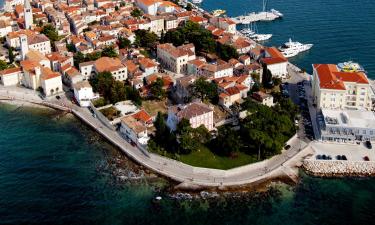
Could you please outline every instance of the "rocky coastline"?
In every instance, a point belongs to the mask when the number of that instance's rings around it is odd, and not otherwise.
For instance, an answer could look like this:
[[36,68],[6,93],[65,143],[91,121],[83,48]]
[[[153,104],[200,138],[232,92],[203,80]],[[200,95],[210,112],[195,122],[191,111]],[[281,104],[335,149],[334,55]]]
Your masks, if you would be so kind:
[[306,172],[307,174],[320,177],[375,177],[375,161],[343,161],[335,160],[331,161],[319,160],[304,160],[302,167]]

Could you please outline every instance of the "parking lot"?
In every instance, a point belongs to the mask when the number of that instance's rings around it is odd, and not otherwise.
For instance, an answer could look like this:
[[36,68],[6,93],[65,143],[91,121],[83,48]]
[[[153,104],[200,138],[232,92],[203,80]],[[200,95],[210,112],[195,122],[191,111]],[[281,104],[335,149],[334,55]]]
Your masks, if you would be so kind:
[[[340,144],[325,142],[312,142],[311,147],[315,150],[315,154],[313,155],[313,159],[324,160],[343,160],[342,157],[343,155],[349,161],[375,161],[375,153],[374,149],[370,149],[365,146],[363,142],[359,144]],[[325,156],[325,159],[322,157]],[[339,158],[336,156],[340,156]]]

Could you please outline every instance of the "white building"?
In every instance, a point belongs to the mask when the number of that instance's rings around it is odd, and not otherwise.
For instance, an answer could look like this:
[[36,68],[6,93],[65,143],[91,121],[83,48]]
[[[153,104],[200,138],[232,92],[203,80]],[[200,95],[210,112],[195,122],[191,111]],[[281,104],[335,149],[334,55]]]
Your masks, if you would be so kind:
[[149,138],[147,131],[147,126],[146,126],[131,115],[130,115],[121,119],[121,124],[120,131],[125,137],[130,139],[132,142],[136,144],[147,145]]
[[188,69],[187,68],[188,61],[194,60],[196,58],[195,53],[195,48],[193,44],[181,45],[183,46],[176,47],[169,43],[165,43],[167,44],[161,44],[157,46],[157,57],[160,63],[167,69],[173,71],[171,72],[180,73],[187,73]]
[[21,60],[25,59],[26,54],[30,51],[28,49],[37,51],[44,55],[51,53],[51,47],[50,40],[43,34],[36,34],[29,37],[28,36],[24,34],[20,34],[19,37],[20,46],[21,50]]
[[135,2],[138,7],[143,10],[145,14],[156,15],[158,10],[159,4],[161,4],[157,1],[153,0],[136,0]]
[[91,76],[103,72],[110,72],[115,80],[123,81],[127,79],[127,68],[118,58],[102,57],[97,60],[83,63],[80,64],[79,67],[81,73],[85,78],[86,79],[90,78]]
[[13,86],[19,84],[20,80],[23,75],[22,69],[19,67],[15,67],[17,68],[11,68],[0,71],[0,84],[2,84],[4,86]]
[[261,60],[261,62],[267,65],[267,69],[269,69],[274,77],[285,78],[286,78],[288,72],[287,71],[287,67],[288,59],[283,56],[281,52],[274,47],[270,47],[265,49],[264,56]]
[[173,106],[169,107],[168,113],[167,126],[172,130],[176,130],[178,123],[184,118],[189,121],[192,128],[196,128],[202,125],[206,127],[210,131],[214,129],[213,113],[213,109],[206,105],[198,102],[194,102],[183,106]]
[[33,24],[33,19],[32,8],[30,4],[30,1],[29,0],[25,0],[24,3],[24,22],[25,20],[24,28],[27,29],[31,29],[31,28]]
[[374,94],[367,77],[363,72],[341,72],[336,65],[330,64],[313,64],[313,78],[312,85],[314,101],[317,105],[317,108],[340,109],[352,109],[371,110],[373,106],[372,101]]
[[7,20],[0,20],[0,37],[5,37],[8,33],[12,32],[12,27],[9,21]]
[[369,111],[353,110],[342,110],[322,109],[323,121],[320,122],[321,134],[321,141],[338,142],[344,142],[367,141],[375,141],[375,116],[374,112]]
[[269,94],[267,94],[263,92],[260,91],[258,92],[253,93],[252,97],[259,102],[264,105],[265,105],[269,107],[273,107],[275,105],[274,102],[273,96]]
[[203,76],[209,78],[218,79],[216,78],[228,77],[232,77],[233,75],[233,67],[228,63],[223,61],[219,61],[215,64],[206,64],[199,70],[197,75]]
[[229,33],[235,34],[236,32],[236,23],[232,20],[229,18],[216,17],[212,17],[210,20],[210,23],[216,27],[220,28]]
[[78,82],[74,84],[73,85],[74,94],[75,98],[81,107],[87,107],[90,105],[90,101],[95,98],[92,87],[89,82],[85,80],[85,81]]

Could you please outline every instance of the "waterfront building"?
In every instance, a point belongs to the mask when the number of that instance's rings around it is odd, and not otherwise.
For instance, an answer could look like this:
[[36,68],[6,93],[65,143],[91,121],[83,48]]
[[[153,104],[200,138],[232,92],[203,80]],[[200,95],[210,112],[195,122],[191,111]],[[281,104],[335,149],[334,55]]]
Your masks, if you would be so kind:
[[372,101],[374,98],[374,93],[370,86],[369,81],[365,73],[361,72],[341,72],[336,65],[330,64],[313,64],[313,71],[312,92],[315,103],[318,109],[324,108],[331,109],[345,109],[368,110],[372,110]]
[[187,67],[188,61],[194,60],[196,58],[195,53],[195,48],[193,44],[191,44],[183,45],[178,47],[172,46],[174,45],[170,43],[166,43],[164,44],[159,44],[157,47],[157,57],[162,66],[171,71],[177,73],[187,73]]
[[375,141],[375,113],[371,111],[359,110],[351,110],[329,109],[322,109],[323,118],[320,122],[321,136],[321,141],[338,142],[344,142],[367,141]]
[[214,26],[224,30],[226,32],[233,34],[235,34],[237,30],[236,29],[236,24],[232,19],[228,18],[217,17],[214,17],[210,18],[209,22]]
[[176,130],[178,124],[183,118],[189,121],[192,128],[196,128],[202,125],[206,127],[210,131],[214,129],[213,109],[207,105],[203,103],[198,102],[194,102],[186,105],[171,106],[168,110],[167,126],[173,131]]
[[16,68],[11,68],[0,71],[0,84],[2,84],[4,86],[13,86],[18,85],[20,81],[23,74],[22,69],[19,67],[14,67]]
[[93,91],[92,87],[88,81],[86,80],[82,81],[81,81],[74,84],[73,85],[74,96],[76,100],[81,107],[86,107],[90,106],[90,104],[91,100],[95,98],[95,95]]
[[202,68],[198,71],[198,75],[203,76],[207,78],[210,78],[215,79],[225,77],[229,77],[233,76],[233,67],[228,63],[222,60],[219,60],[214,64],[207,63],[202,66]]
[[124,136],[129,139],[134,143],[136,144],[147,145],[149,138],[147,130],[147,126],[146,126],[131,115],[122,118],[121,121],[120,131],[123,135]]
[[267,69],[269,69],[274,77],[282,78],[286,78],[287,76],[287,67],[288,61],[277,48],[273,47],[269,47],[264,49],[261,54],[260,62],[261,62],[267,65]]

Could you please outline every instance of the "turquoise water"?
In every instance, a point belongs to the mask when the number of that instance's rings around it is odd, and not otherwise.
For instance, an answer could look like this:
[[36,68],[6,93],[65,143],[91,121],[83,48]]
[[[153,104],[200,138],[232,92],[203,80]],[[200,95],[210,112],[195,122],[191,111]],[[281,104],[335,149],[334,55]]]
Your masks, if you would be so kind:
[[[369,73],[369,77],[375,78],[375,61],[372,55],[375,50],[375,7],[372,0],[294,0],[268,0],[269,8],[274,8],[285,14],[283,19],[271,22],[258,22],[257,25],[259,33],[272,33],[274,36],[264,45],[270,45],[279,46],[290,38],[294,39],[303,43],[313,43],[314,47],[308,52],[301,54],[290,60],[310,72],[312,63],[336,63],[344,61],[353,60],[357,61],[362,64]],[[207,10],[211,10],[219,8],[226,9],[229,16],[236,16],[245,14],[250,12],[262,10],[262,0],[204,0],[202,7]]]
[[[119,169],[139,173],[140,168],[135,166],[92,131],[70,116],[59,116],[56,112],[37,109],[18,108],[14,106],[0,105],[0,224],[164,224],[326,224],[373,224],[375,195],[375,179],[320,179],[303,176],[301,183],[295,187],[284,185],[278,185],[263,193],[235,194],[235,196],[224,196],[207,200],[176,200],[168,197],[168,193],[159,191],[167,182],[159,179],[155,180],[148,176],[136,182],[122,181],[115,174]],[[160,193],[164,198],[157,207],[151,203],[153,198]]]

